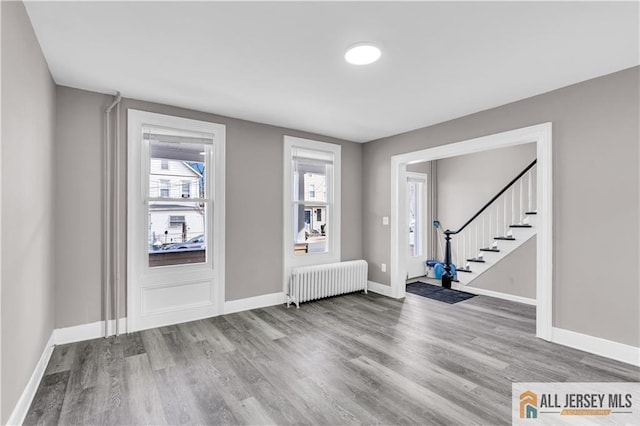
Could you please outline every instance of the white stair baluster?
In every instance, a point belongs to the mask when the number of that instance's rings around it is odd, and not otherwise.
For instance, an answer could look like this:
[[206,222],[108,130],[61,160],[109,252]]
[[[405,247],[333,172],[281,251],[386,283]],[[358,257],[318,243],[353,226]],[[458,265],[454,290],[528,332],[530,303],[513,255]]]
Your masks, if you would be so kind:
[[507,192],[505,192],[503,199],[503,220],[504,234],[505,236],[508,231],[507,210]]
[[533,169],[527,173],[528,181],[528,212],[532,212],[532,171]]
[[532,208],[534,209],[531,211],[537,211],[537,167],[536,165],[533,175],[533,195],[534,195]]
[[466,233],[464,233],[461,235],[462,241],[462,254],[465,261],[466,261],[467,257],[466,252]]
[[519,222],[517,223],[522,223],[523,211],[523,180],[521,177],[519,184],[519,216],[518,218]]
[[492,227],[492,214],[490,208],[488,211],[488,230],[487,239],[489,244],[491,244],[491,239],[492,231],[491,233]]
[[514,222],[516,216],[515,209],[515,187],[514,185],[511,189],[511,202],[512,206],[511,213],[511,217],[510,224],[515,224],[515,220]]
[[474,253],[474,257],[475,255],[475,254],[478,250],[478,228],[479,226],[476,222],[475,229],[475,238]]
[[495,235],[490,236],[493,237],[491,238],[498,236],[500,227],[499,224],[499,213],[500,211],[499,204],[496,199],[496,220]]
[[460,246],[459,244],[458,235],[456,235],[455,246],[456,244],[456,251],[455,249],[456,257],[454,261],[453,260],[454,265],[458,265],[458,267],[460,263],[459,262],[460,257],[459,256],[459,250]]

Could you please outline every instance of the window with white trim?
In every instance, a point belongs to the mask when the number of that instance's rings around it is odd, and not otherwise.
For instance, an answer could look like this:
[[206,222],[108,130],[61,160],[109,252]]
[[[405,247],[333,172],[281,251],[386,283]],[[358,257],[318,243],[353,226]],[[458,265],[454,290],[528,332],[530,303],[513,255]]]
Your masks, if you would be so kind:
[[[127,329],[134,331],[215,316],[224,311],[225,273],[225,125],[129,109],[127,115],[127,251]],[[190,181],[189,198],[183,198],[184,181]]]
[[284,140],[285,226],[285,249],[286,267],[294,266],[335,262],[340,260],[340,183],[341,149],[340,145],[286,136]]
[[182,181],[182,198],[190,198],[191,194],[191,190],[190,192],[191,186],[191,181]]
[[161,179],[160,182],[160,197],[165,198],[171,197],[170,196],[170,184],[171,184],[170,180],[166,179]]

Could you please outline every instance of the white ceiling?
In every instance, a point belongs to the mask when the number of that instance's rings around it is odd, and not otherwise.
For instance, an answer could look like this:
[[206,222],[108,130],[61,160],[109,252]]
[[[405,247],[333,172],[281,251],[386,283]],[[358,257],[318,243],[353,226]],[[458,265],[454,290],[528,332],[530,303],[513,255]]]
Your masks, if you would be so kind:
[[[125,97],[141,99],[363,142],[434,124],[545,92],[639,64],[639,3],[601,2],[277,2],[27,2],[26,7],[56,84],[108,93],[121,92]],[[347,46],[360,41],[375,41],[384,52],[377,64],[361,67],[347,64],[342,57]]]

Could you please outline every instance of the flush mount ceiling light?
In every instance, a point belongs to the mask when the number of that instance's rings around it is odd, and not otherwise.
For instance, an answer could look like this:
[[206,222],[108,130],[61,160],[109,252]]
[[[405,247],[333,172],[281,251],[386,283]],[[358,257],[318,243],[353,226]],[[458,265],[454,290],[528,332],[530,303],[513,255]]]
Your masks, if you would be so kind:
[[355,65],[365,65],[370,64],[378,60],[381,55],[380,49],[370,42],[361,42],[350,46],[345,54],[345,60],[349,63]]

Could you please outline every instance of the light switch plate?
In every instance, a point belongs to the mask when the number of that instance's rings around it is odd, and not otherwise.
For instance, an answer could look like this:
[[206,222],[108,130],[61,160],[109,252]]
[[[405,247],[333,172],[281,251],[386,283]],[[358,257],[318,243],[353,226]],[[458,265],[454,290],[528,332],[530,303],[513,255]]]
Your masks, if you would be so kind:
[[382,224],[385,225],[389,225],[389,217],[385,216],[382,219]]

